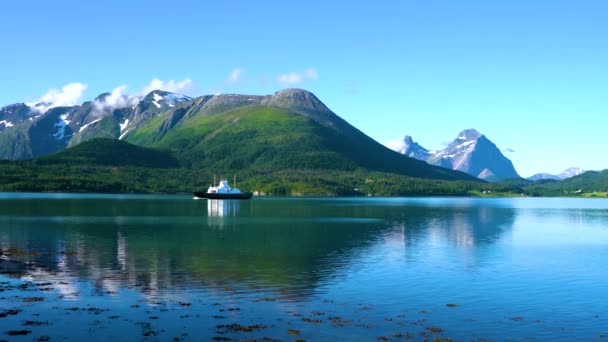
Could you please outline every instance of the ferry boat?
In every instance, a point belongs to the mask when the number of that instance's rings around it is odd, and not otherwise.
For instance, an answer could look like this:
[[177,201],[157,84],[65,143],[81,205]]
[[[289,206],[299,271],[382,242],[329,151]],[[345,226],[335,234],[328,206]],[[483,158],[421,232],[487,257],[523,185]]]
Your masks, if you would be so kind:
[[[250,199],[252,196],[252,192],[241,192],[238,188],[234,188],[230,187],[229,183],[226,179],[222,179],[216,187],[212,185],[208,188],[207,192],[194,192],[194,196],[197,198],[218,199]],[[235,183],[236,185],[236,178]]]

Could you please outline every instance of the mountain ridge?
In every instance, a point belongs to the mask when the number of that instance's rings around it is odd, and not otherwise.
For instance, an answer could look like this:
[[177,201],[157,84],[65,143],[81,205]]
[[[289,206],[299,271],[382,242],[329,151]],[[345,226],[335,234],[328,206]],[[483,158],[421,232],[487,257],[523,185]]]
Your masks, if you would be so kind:
[[[0,156],[5,159],[25,159],[52,154],[95,138],[108,138],[122,140],[143,147],[170,150],[186,168],[215,168],[227,173],[249,168],[259,171],[290,168],[347,170],[364,169],[421,178],[453,180],[475,180],[466,174],[436,167],[391,151],[334,113],[312,93],[302,89],[291,88],[278,91],[270,95],[250,95],[230,94],[206,95],[193,98],[156,89],[142,97],[136,98],[122,95],[118,92],[100,94],[93,100],[75,106],[52,108],[24,124],[8,127],[12,134],[0,133]],[[10,148],[10,142],[19,148]]]
[[456,138],[445,148],[441,150],[431,151],[414,142],[412,137],[408,135],[405,136],[401,145],[396,148],[397,151],[407,156],[428,162],[430,164],[464,172],[478,178],[490,181],[499,181],[507,179],[519,178],[519,176],[510,160],[504,156],[494,143],[490,141],[487,137],[474,129],[465,129],[458,134]]
[[578,167],[570,167],[558,174],[540,173],[535,174],[532,176],[525,178],[533,181],[550,180],[563,180],[583,174],[588,171]]

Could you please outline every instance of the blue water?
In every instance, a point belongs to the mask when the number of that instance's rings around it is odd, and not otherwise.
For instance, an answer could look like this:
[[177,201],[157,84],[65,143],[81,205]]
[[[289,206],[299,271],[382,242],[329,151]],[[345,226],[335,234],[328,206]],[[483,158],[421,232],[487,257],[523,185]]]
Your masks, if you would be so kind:
[[273,339],[288,340],[432,340],[439,337],[459,340],[608,340],[608,201],[603,199],[529,198],[486,199],[468,198],[255,198],[249,201],[218,201],[194,200],[189,196],[85,195],[56,194],[0,194],[0,339],[29,340],[40,338],[83,340],[172,340]]

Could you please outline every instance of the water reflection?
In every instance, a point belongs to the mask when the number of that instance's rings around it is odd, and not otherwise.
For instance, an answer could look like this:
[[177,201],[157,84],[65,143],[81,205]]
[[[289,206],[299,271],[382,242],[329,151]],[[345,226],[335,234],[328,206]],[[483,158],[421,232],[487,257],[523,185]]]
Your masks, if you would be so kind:
[[208,212],[208,216],[213,217],[236,216],[238,215],[240,208],[241,200],[226,200],[208,199],[207,202]]
[[[201,208],[203,201],[158,201],[152,200],[114,201],[103,199],[91,204],[66,201],[35,202],[13,208],[15,214],[0,216],[0,245],[2,249],[2,272],[19,276],[32,275],[35,267],[38,276],[59,278],[70,285],[77,277],[90,279],[100,293],[116,293],[120,287],[134,288],[153,297],[167,291],[194,286],[204,288],[249,287],[266,288],[286,296],[308,296],[322,285],[336,280],[335,276],[347,269],[360,267],[361,258],[378,249],[398,253],[414,251],[416,246],[449,245],[470,249],[479,244],[491,244],[512,226],[516,211],[510,208],[472,206],[440,207],[408,203],[400,205],[346,205],[338,200],[330,201],[255,200],[255,208],[252,201],[207,200],[207,213]],[[69,285],[63,295],[76,293]],[[418,253],[412,253],[408,258],[419,258]],[[90,216],[92,206],[96,208],[95,216]]]
[[[594,308],[595,298],[605,299],[605,278],[599,270],[605,263],[605,247],[600,243],[608,238],[608,215],[604,208],[540,208],[518,205],[516,200],[426,199],[257,199],[250,201],[194,201],[189,198],[69,198],[16,201],[0,200],[0,281],[9,277],[54,284],[53,300],[80,302],[80,307],[113,301],[134,304],[133,294],[149,308],[159,306],[158,316],[164,303],[173,302],[181,308],[201,308],[203,303],[212,309],[199,317],[228,316],[224,308],[238,303],[245,315],[287,317],[288,309],[299,310],[308,304],[311,322],[317,319],[331,325],[330,314],[313,316],[319,310],[353,308],[363,327],[367,327],[373,317],[391,332],[397,319],[405,312],[413,322],[418,311],[430,309],[422,316],[454,313],[452,331],[459,331],[464,317],[476,320],[476,328],[495,327],[503,320],[518,325],[507,318],[525,314],[528,322],[529,309],[537,310],[536,317],[544,319],[544,311],[562,308],[568,315],[579,307]],[[588,243],[592,238],[599,246],[585,255],[585,249],[573,249],[560,258],[573,241]],[[360,303],[379,305],[392,310],[394,321],[386,320],[389,311],[374,310]],[[539,241],[555,242],[555,250],[544,246],[538,253]],[[216,325],[234,322],[210,320],[211,332]],[[468,330],[455,335],[466,339],[471,336]],[[576,291],[566,284],[576,278]],[[462,304],[455,308],[446,308],[446,303]],[[5,295],[16,303],[22,299]],[[338,330],[353,332],[354,326]],[[294,322],[303,324],[300,316]]]

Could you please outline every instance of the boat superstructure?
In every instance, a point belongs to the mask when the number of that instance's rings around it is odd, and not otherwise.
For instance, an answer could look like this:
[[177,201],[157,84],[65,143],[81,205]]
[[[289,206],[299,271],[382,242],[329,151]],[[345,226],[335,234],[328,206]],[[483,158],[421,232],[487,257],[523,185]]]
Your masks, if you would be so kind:
[[[207,192],[194,192],[194,194],[197,198],[220,199],[248,199],[252,197],[252,192],[242,192],[237,188],[232,188],[229,183],[227,179],[221,179],[216,187],[212,184],[208,189]],[[235,178],[235,185],[236,183],[236,176]]]

